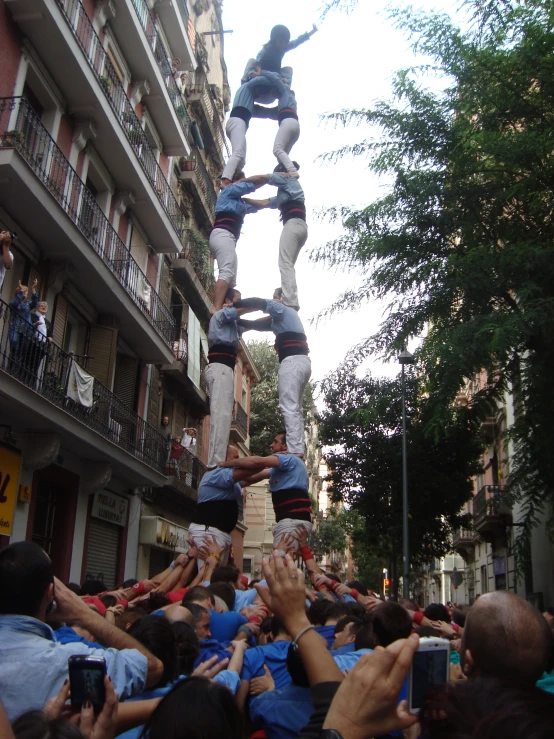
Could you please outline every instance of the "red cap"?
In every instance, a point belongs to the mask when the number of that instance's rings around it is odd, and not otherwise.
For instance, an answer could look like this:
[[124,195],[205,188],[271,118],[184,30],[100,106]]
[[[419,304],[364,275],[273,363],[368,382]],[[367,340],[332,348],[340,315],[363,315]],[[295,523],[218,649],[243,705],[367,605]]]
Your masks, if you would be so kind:
[[247,588],[249,583],[249,580],[247,576],[245,575],[241,575],[240,577],[241,581],[245,588]]
[[91,605],[95,606],[98,611],[99,611],[100,615],[104,616],[107,610],[105,606],[100,599],[94,596],[84,598],[84,602]]

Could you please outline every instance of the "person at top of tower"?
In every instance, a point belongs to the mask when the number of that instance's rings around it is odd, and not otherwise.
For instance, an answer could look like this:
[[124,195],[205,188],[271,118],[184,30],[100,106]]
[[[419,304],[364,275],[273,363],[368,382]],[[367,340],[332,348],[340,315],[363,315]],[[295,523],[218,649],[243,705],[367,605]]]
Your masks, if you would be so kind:
[[286,26],[279,24],[272,28],[270,34],[270,39],[262,48],[255,60],[250,60],[245,73],[245,79],[250,79],[264,71],[268,71],[280,73],[283,58],[286,53],[296,48],[309,39],[318,29],[315,23],[311,30],[301,35],[295,40],[290,40],[290,31]]

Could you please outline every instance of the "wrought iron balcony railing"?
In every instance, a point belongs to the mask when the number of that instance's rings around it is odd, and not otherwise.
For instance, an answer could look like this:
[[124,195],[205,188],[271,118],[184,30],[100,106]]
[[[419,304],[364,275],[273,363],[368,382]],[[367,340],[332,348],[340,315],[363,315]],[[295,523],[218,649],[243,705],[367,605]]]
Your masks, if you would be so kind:
[[230,151],[217,110],[217,106],[209,83],[204,70],[197,69],[194,73],[194,83],[190,86],[189,95],[198,95],[202,102],[205,112],[205,116],[211,130],[214,142],[221,152],[225,149],[227,156],[230,156]]
[[473,499],[473,514],[475,523],[488,516],[495,516],[499,515],[499,506],[498,499],[502,491],[502,487],[498,485],[485,485],[477,492]]
[[246,412],[242,406],[238,401],[235,401],[232,420],[234,424],[238,426],[245,436],[249,435],[248,434],[248,416]]
[[150,10],[145,0],[132,0],[132,3],[161,73],[171,102],[186,140],[191,144],[192,138],[190,129],[191,120],[175,80],[172,67],[169,61],[167,52],[158,33]]
[[24,97],[0,99],[0,148],[9,147],[16,149],[89,243],[167,344],[171,346],[175,330],[174,318],[127,249],[106,217],[92,194],[79,177]]
[[[167,474],[173,476],[182,481],[194,490],[197,490],[202,477],[206,471],[206,466],[193,454],[185,448],[181,447],[180,456],[170,456],[167,468]],[[172,455],[176,454],[172,449]]]
[[117,446],[164,475],[169,452],[166,439],[95,378],[90,408],[75,400],[78,396],[71,383],[75,363],[82,368],[73,355],[67,353],[40,333],[17,311],[0,299],[0,370],[16,379],[63,411]]
[[86,59],[103,88],[106,97],[141,165],[148,181],[155,191],[159,201],[180,239],[185,228],[185,218],[179,207],[178,202],[161,169],[151,148],[141,122],[136,114],[116,71],[105,50],[80,0],[56,0]]

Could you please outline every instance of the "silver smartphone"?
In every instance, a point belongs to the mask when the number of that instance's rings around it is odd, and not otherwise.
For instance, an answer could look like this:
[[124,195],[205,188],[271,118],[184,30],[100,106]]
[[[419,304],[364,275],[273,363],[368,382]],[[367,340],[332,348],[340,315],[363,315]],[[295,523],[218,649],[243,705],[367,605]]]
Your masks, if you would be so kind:
[[421,710],[425,696],[429,690],[446,684],[449,678],[450,654],[450,640],[439,638],[422,638],[414,657],[409,675],[409,686],[408,695],[409,711],[416,714]]

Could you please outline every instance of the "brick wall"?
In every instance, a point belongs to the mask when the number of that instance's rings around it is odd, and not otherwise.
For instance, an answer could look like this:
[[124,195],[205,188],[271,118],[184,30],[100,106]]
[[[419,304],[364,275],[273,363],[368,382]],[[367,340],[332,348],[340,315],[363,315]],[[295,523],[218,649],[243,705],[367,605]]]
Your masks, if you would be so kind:
[[9,97],[13,95],[14,87],[21,56],[22,35],[13,20],[4,2],[0,0],[0,97]]
[[69,116],[63,115],[61,119],[57,140],[58,145],[68,160],[70,157],[72,143],[73,129],[73,124]]

